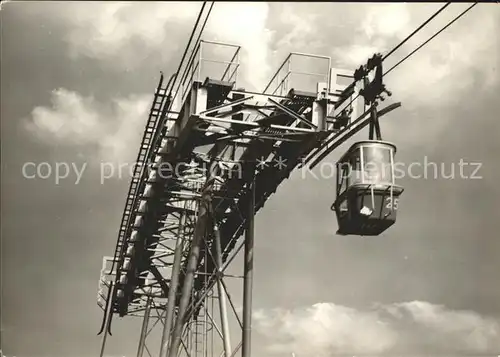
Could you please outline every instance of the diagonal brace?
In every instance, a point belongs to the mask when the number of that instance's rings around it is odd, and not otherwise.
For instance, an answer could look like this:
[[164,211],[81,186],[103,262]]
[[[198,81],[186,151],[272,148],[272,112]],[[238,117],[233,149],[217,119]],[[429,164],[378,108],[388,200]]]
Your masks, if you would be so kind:
[[278,107],[281,110],[293,118],[298,120],[308,125],[312,128],[316,128],[318,127],[311,122],[301,115],[300,115],[294,111],[286,107],[274,100],[270,98],[268,100]]
[[201,115],[207,115],[212,114],[222,109],[229,108],[245,102],[253,98],[253,96],[249,96],[249,97],[242,98],[234,101],[229,102],[231,103],[222,104],[218,106],[211,108],[200,113],[198,114]]

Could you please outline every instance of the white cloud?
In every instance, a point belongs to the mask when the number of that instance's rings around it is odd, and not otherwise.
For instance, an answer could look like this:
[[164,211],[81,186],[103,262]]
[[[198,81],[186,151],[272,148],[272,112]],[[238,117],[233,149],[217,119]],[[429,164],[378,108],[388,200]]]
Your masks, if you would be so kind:
[[200,3],[117,3],[112,2],[108,3],[94,3],[72,4],[73,15],[61,14],[64,21],[69,22],[69,30],[64,39],[67,43],[72,57],[86,56],[102,60],[111,60],[117,65],[128,67],[134,67],[140,64],[144,54],[130,47],[133,40],[140,40],[146,47],[170,56],[169,49],[176,46],[175,38],[172,38],[172,31],[166,28],[167,23],[173,28],[178,26],[187,27],[182,22],[193,17],[193,23],[200,6]]
[[225,3],[216,3],[207,28],[208,37],[212,36],[219,41],[224,42],[233,43],[242,46],[241,68],[241,72],[247,85],[251,86],[250,90],[262,90],[267,83],[271,69],[269,63],[269,51],[271,38],[271,34],[266,25],[269,9],[268,3],[250,2],[245,3],[231,2]]
[[113,161],[129,161],[135,159],[134,154],[137,149],[144,128],[151,99],[149,95],[143,96],[133,96],[126,98],[116,98],[108,107],[98,104],[93,97],[83,97],[77,93],[62,88],[52,91],[52,105],[48,107],[37,107],[32,110],[31,117],[24,122],[26,129],[43,142],[51,143],[55,141],[62,145],[70,145],[83,148],[94,147],[98,149],[98,160]]
[[254,314],[255,327],[267,338],[268,353],[288,355],[293,352],[299,357],[317,357],[341,354],[383,355],[389,353],[413,354],[424,353],[448,354],[467,353],[491,353],[500,351],[500,321],[484,317],[472,311],[454,311],[425,302],[414,301],[404,303],[374,306],[372,309],[363,311],[330,303],[319,303],[309,307],[292,310],[279,309],[268,311],[260,310]]
[[[279,7],[278,23],[268,21],[269,3],[215,3],[204,37],[242,45],[243,54],[241,71],[245,83],[259,90],[272,73],[269,49],[272,41],[280,48],[290,48],[302,52],[316,52],[315,47],[330,47],[335,59],[348,68],[356,68],[376,51],[387,51],[418,26],[439,8],[442,4],[385,4],[341,5],[335,4],[309,5],[297,4]],[[200,7],[200,3],[156,3],[117,3],[75,4],[72,17],[65,12],[63,18],[70,25],[65,39],[73,56],[86,56],[109,61],[118,66],[135,67],[141,64],[148,53],[159,53],[166,59],[182,50]],[[498,63],[498,40],[490,34],[497,32],[497,15],[486,6],[479,5],[407,62],[405,70],[398,69],[388,80],[401,95],[412,96],[424,86],[432,86],[432,93],[415,98],[427,105],[441,97],[454,98],[448,91],[462,91],[471,85],[477,72],[487,72],[479,86],[489,86],[497,77],[491,74],[491,68]],[[387,65],[392,64],[414,48],[466,7],[460,3],[449,7],[387,61]],[[288,24],[293,24],[289,31],[275,38],[267,27],[268,23],[275,29]],[[332,36],[322,37],[321,23],[340,25],[333,31]],[[140,40],[148,51],[140,51],[133,47],[134,40]],[[330,12],[346,15],[332,19]]]
[[[130,161],[135,159],[135,155],[143,130],[151,100],[151,94],[117,99],[105,106],[96,102],[92,97],[83,97],[78,93],[63,89],[58,89],[52,92],[52,107],[34,107],[30,120],[26,124],[26,128],[39,139],[49,143],[78,146],[82,148],[97,147],[99,151],[99,159],[109,161]],[[168,22],[177,22],[176,26],[182,26],[187,37],[200,7],[200,3],[142,4],[109,3],[111,4],[85,4],[72,18],[72,26],[65,39],[68,43],[72,56],[86,56],[128,67],[139,64],[138,60],[145,53],[134,53],[129,46],[134,38],[139,38],[150,47],[150,51],[159,51],[166,52],[170,55],[180,55],[180,50],[164,45],[176,42],[165,29]],[[205,33],[205,38],[243,45],[239,80],[250,89],[262,89],[269,75],[268,54],[270,35],[265,26],[267,17],[268,5],[264,3],[220,4],[215,5]],[[182,22],[192,17],[192,21]]]
[[[433,142],[458,120],[455,111],[464,103],[493,91],[499,83],[496,69],[499,64],[499,42],[497,37],[490,35],[498,32],[498,12],[492,11],[492,7],[485,4],[479,4],[400,65],[384,78],[386,85],[393,94],[392,100],[403,102],[403,109],[387,116],[382,123],[385,137],[396,137],[401,141],[412,143]],[[374,4],[362,7],[363,19],[353,30],[357,35],[345,45],[333,50],[334,55],[345,68],[355,68],[364,63],[375,52],[387,53],[440,8],[443,4],[407,4]],[[384,61],[385,72],[447,24],[470,5],[466,4],[453,4],[442,12],[416,35]],[[391,124],[392,119],[405,122],[405,130],[401,130],[401,126]],[[427,128],[424,136],[422,128]]]
[[[64,16],[65,21],[70,21],[68,34],[64,38],[69,47],[70,55],[74,58],[85,56],[106,61],[112,61],[115,65],[127,68],[139,67],[147,55],[133,47],[135,40],[139,40],[149,53],[160,53],[164,60],[174,55],[179,56],[183,50],[201,7],[201,3],[133,3],[85,4],[74,9],[75,15],[71,17]],[[243,46],[241,59],[242,65],[240,71],[244,77],[244,83],[260,90],[269,77],[268,51],[271,34],[266,28],[268,12],[268,3],[215,3],[202,38],[208,40],[216,40]]]
[[401,3],[399,4],[384,4],[382,7],[381,4],[373,4],[365,6],[366,15],[364,20],[361,25],[369,39],[375,36],[393,36],[398,35],[403,36],[410,29],[409,25],[411,20],[408,4]]
[[317,26],[318,14],[308,11],[309,4],[302,4],[296,3],[292,4],[281,4],[279,15],[279,25],[289,25],[290,31],[286,32],[281,38],[277,39],[276,48],[293,48],[297,51],[302,48],[310,44],[311,36],[313,36]]
[[[491,34],[497,32],[498,15],[487,7],[479,5],[461,18],[448,29],[444,31],[386,77],[386,81],[400,98],[410,98],[414,106],[419,105],[441,106],[455,103],[458,97],[472,90],[479,91],[489,90],[493,84],[497,83],[497,78],[492,71],[498,64],[499,59],[498,55],[499,41]],[[439,9],[443,4],[373,4],[363,8],[365,15],[359,27],[363,35],[357,37],[355,42],[334,51],[344,65],[354,68],[366,62],[367,58],[375,52],[386,53]],[[384,68],[388,69],[439,30],[468,6],[457,4],[446,9],[384,62]],[[425,87],[425,95],[421,94]]]
[[[269,49],[274,43],[279,52],[291,50],[321,54],[331,49],[334,61],[339,61],[344,67],[354,69],[375,52],[389,50],[439,8],[440,4],[367,4],[360,5],[328,4],[297,4],[279,7],[278,23],[269,22],[269,3],[216,3],[206,28],[204,38],[243,45],[238,83],[251,90],[260,90],[275,70],[276,61]],[[487,6],[479,5],[387,77],[386,81],[396,100],[401,101],[407,113],[418,108],[451,108],[462,100],[489,90],[499,81],[494,68],[498,65],[498,40],[492,35],[498,28],[495,14]],[[66,39],[74,56],[88,56],[120,66],[137,66],[145,63],[142,59],[150,53],[156,52],[165,56],[180,55],[186,41],[176,41],[181,33],[187,38],[200,7],[200,3],[108,3],[75,4],[74,16],[64,18],[71,22]],[[402,57],[465,8],[462,3],[451,6],[416,37],[387,59],[386,68]],[[454,118],[450,115],[440,114],[438,119],[428,113],[426,117],[410,121],[408,131],[400,135],[417,135],[416,141],[422,139],[417,127],[432,126],[429,141],[441,134]],[[72,130],[66,122],[62,132],[79,132],[106,125],[96,118],[96,111],[83,112],[89,115]],[[60,117],[49,122],[43,117],[58,111],[34,111],[46,132],[52,132],[57,139],[67,134],[55,133],[53,126],[61,123]],[[332,34],[327,36],[321,31],[322,25],[332,23],[331,12],[345,15],[335,19]],[[96,133],[78,140],[89,142],[107,142],[116,148],[118,144],[92,138],[101,129],[95,129]],[[134,39],[139,39],[148,46],[148,51],[138,51],[133,48]],[[389,115],[384,126],[384,133],[392,133]],[[87,109],[93,106],[73,92],[86,105],[79,109]],[[289,31],[277,31],[282,26],[289,26]],[[130,122],[130,133],[137,129]],[[268,31],[268,25],[272,26],[273,31]],[[64,99],[71,100],[69,93]]]

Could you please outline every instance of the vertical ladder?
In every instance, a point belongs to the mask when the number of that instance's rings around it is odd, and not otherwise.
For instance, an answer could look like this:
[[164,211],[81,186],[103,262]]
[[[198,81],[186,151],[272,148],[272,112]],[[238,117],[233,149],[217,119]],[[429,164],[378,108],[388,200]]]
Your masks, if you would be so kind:
[[195,320],[191,322],[192,326],[192,336],[193,342],[191,351],[191,357],[205,357],[206,348],[205,343],[206,335],[205,316],[198,316]]
[[126,202],[120,225],[113,263],[113,270],[114,264],[120,261],[123,255],[125,240],[129,230],[131,220],[135,219],[134,212],[137,207],[138,203],[137,197],[144,172],[148,172],[144,168],[148,158],[147,156],[152,144],[159,122],[161,111],[164,105],[169,105],[167,98],[166,88],[162,87],[164,78],[162,73],[154,98],[149,114],[136,162],[133,174],[127,195]]

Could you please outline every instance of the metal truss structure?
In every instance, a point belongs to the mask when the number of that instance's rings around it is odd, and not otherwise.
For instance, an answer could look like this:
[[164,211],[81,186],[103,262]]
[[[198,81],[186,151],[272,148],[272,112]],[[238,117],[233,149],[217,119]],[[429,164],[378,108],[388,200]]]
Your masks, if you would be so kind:
[[[104,259],[99,288],[98,303],[105,313],[101,329],[103,334],[102,355],[113,315],[143,317],[138,357],[150,351],[146,343],[152,320],[158,320],[162,329],[159,356],[164,357],[198,357],[212,355],[231,357],[241,348],[243,357],[250,357],[254,216],[294,169],[306,164],[313,166],[370,122],[368,115],[375,104],[358,103],[359,89],[357,84],[343,85],[341,81],[355,82],[353,72],[332,69],[330,57],[290,53],[262,93],[247,91],[237,86],[240,46],[201,41],[185,67],[183,75],[175,76],[165,85],[163,74],[156,90],[126,202],[114,256]],[[243,296],[243,312],[240,318],[226,287],[227,269],[241,250],[244,251]],[[228,304],[234,311],[242,331],[242,342],[235,347],[231,345],[228,323]],[[308,73],[292,64],[295,59],[317,61],[315,68],[325,67],[324,73]],[[231,50],[230,59],[225,61],[202,58],[209,52],[208,47]],[[309,77],[315,88],[301,88],[302,80],[292,82],[293,75]],[[204,74],[203,67],[207,63],[219,63],[219,73]],[[220,336],[221,342],[215,344],[208,334]],[[392,108],[379,111],[379,117]],[[177,90],[171,91],[177,82]]]

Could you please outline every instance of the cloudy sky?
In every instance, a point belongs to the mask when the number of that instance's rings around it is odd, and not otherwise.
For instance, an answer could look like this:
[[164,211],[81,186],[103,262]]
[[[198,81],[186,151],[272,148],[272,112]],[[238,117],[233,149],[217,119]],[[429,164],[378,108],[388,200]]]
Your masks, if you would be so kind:
[[[500,264],[498,163],[500,123],[498,119],[500,7],[482,3],[387,77],[387,84],[403,107],[382,120],[383,137],[398,144],[398,162],[436,162],[448,176],[455,165],[455,178],[435,177],[431,167],[427,178],[402,178],[399,183],[405,187],[398,223],[382,236],[372,239],[335,236],[336,220],[329,207],[334,198],[334,180],[295,173],[268,202],[256,219],[254,351],[263,356],[331,356],[347,353],[363,355],[425,354],[436,356],[486,356],[500,353]],[[99,162],[133,163],[159,72],[174,73],[201,4],[12,2],[2,5],[1,102],[2,178],[2,350],[5,355],[23,357],[95,356],[99,347],[98,331],[101,315],[95,300],[102,255],[112,255],[128,183],[127,175],[100,182]],[[289,51],[331,55],[335,67],[355,69],[376,51],[388,51],[441,6],[437,4],[395,4],[217,3],[208,24],[205,39],[241,44],[244,49],[242,79],[248,89],[260,89]],[[131,357],[136,351],[139,323],[116,319],[107,355]],[[386,62],[389,67],[465,8],[467,4],[454,4]],[[22,167],[26,162],[67,163],[71,169],[65,180],[23,178]],[[457,171],[460,160],[468,163],[461,178]],[[482,166],[473,179],[469,179],[478,163]],[[326,159],[331,163],[340,155],[339,151]],[[242,294],[235,289],[233,296],[238,300]],[[76,173],[84,168],[80,180]]]

